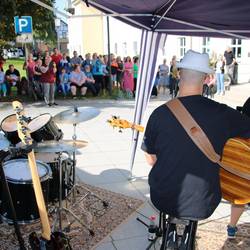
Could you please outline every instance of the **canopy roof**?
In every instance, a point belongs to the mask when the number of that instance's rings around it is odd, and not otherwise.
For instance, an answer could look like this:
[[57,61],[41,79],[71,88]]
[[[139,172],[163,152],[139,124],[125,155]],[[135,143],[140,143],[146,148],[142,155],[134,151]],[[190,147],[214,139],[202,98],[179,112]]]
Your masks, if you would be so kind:
[[246,0],[119,0],[88,0],[89,4],[105,13],[112,14],[119,19],[138,28],[163,32],[168,34],[183,35],[212,36],[246,38],[250,38],[250,1]]

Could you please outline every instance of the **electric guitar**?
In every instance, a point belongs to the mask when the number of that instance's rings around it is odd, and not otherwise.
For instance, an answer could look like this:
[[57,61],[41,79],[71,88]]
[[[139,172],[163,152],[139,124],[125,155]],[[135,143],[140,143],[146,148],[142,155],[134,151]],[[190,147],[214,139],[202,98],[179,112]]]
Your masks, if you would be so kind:
[[142,132],[144,131],[144,127],[139,125],[133,124],[135,123],[130,123],[129,121],[122,119],[120,119],[120,118],[116,116],[112,116],[112,118],[107,121],[111,126],[115,128],[115,127],[119,128],[119,132],[123,132],[122,131],[121,129],[125,129],[130,128],[137,131]]
[[[69,244],[68,240],[63,233],[59,232],[55,232],[51,234],[51,230],[48,216],[42,191],[40,180],[37,169],[35,156],[33,149],[28,153],[28,160],[31,172],[33,186],[37,204],[41,222],[42,230],[42,234],[40,239],[35,232],[31,233],[29,237],[30,245],[33,250],[70,250],[72,249]],[[21,103],[15,100],[12,104],[14,110],[16,114],[17,120],[17,125],[18,135],[21,140],[25,146],[31,148],[32,146],[32,141],[28,127],[24,117],[23,116],[23,107]]]
[[[249,176],[250,174],[250,139],[236,138],[230,138],[226,143],[223,150],[222,160],[221,160],[224,165],[229,167],[236,172],[243,173]],[[246,204],[250,202],[250,180],[239,176],[236,174],[231,173],[220,167],[220,182],[222,193],[223,198],[229,201],[234,204]],[[121,129],[131,128],[141,132],[145,129],[142,126],[136,125],[125,120],[122,120],[117,117],[113,116],[112,119],[108,120],[111,126]]]

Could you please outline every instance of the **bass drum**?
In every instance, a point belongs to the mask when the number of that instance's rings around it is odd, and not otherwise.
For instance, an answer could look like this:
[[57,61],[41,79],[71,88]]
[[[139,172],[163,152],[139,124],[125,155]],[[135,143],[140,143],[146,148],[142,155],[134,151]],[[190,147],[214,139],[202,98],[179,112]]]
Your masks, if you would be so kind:
[[30,129],[31,133],[31,137],[37,142],[52,140],[58,140],[62,139],[63,135],[63,133],[57,126],[54,122],[51,115],[49,114],[43,114],[37,117],[36,117],[29,122],[28,127]]
[[[13,159],[15,160],[6,161],[3,165],[4,171],[8,184],[12,198],[14,207],[16,211],[17,221],[20,224],[26,224],[34,222],[39,220],[39,214],[34,192],[33,187],[31,175],[29,165],[27,159]],[[51,177],[51,169],[47,164],[37,161],[37,168],[41,183],[43,193],[46,204],[48,200],[49,190],[49,181]],[[10,214],[11,213],[8,206],[8,198],[4,192],[0,192],[0,212],[2,219],[8,223],[13,223],[13,219]],[[0,188],[3,190],[2,183]]]
[[[59,155],[60,154],[52,153],[35,153],[35,157],[36,159],[46,163],[50,166],[52,173],[52,179],[50,180],[49,187],[49,202],[57,202],[59,199],[60,176]],[[65,199],[67,195],[70,191],[73,185],[73,161],[67,153],[63,153],[61,154],[62,176],[62,199]]]

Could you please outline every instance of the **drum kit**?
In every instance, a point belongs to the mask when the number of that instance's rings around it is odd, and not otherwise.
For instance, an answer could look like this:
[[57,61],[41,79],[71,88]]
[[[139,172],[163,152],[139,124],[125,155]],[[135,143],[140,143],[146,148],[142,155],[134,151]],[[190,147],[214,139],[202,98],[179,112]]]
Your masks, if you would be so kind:
[[[24,116],[26,120],[30,134],[33,140],[33,149],[35,153],[36,163],[42,189],[45,201],[48,207],[53,207],[52,211],[57,215],[53,225],[53,229],[58,224],[60,230],[62,230],[62,213],[69,214],[80,224],[89,230],[90,234],[95,233],[86,225],[70,210],[66,207],[63,207],[63,202],[71,193],[74,197],[75,192],[80,193],[78,189],[80,187],[76,183],[76,154],[81,152],[79,150],[87,146],[87,142],[83,140],[77,140],[76,129],[77,124],[91,119],[99,115],[99,110],[88,107],[75,108],[60,113],[53,117],[48,113],[40,115],[32,119],[28,117]],[[17,119],[15,114],[8,116],[2,120],[1,124],[0,141],[0,150],[8,151],[9,155],[4,159],[3,166],[4,173],[9,187],[12,198],[18,224],[26,224],[35,222],[39,219],[39,215],[32,184],[32,180],[27,157],[22,150],[22,143],[18,137],[17,126]],[[13,220],[6,201],[9,198],[1,190],[2,188],[0,184],[0,216],[2,220],[11,224]],[[56,124],[73,124],[73,133],[72,140],[63,140],[64,133]],[[87,195],[92,195],[101,201],[104,207],[109,206],[106,201],[86,188]]]

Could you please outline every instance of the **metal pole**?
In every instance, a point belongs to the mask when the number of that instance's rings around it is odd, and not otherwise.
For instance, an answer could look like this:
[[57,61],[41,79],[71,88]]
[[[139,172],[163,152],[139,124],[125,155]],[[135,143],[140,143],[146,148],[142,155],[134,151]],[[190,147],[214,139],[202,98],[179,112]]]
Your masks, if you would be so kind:
[[108,47],[108,60],[109,76],[109,85],[108,92],[109,90],[109,95],[112,95],[112,88],[111,73],[111,59],[110,44],[110,29],[109,20],[109,16],[107,16],[107,31]]

